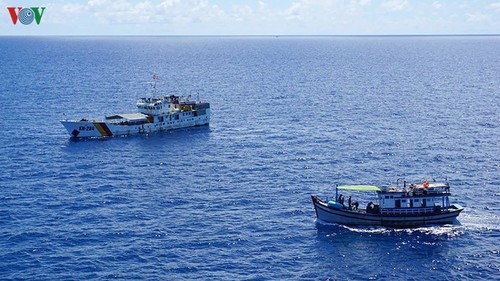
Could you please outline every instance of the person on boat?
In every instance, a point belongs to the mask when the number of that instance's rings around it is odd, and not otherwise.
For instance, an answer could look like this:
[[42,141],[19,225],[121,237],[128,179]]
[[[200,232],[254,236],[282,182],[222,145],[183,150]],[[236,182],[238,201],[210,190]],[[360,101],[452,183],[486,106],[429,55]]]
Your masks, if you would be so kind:
[[348,209],[351,210],[352,210],[352,196],[349,196],[348,201]]
[[342,204],[344,206],[342,207],[346,207],[344,205],[344,198],[342,194],[340,194],[338,199],[338,203]]
[[373,203],[371,200],[368,204],[366,209],[369,210],[373,209]]
[[353,201],[352,204],[352,210],[358,210],[359,205],[358,201]]
[[371,201],[370,201],[367,206],[366,209],[367,213],[369,213],[373,212],[374,206],[373,202]]

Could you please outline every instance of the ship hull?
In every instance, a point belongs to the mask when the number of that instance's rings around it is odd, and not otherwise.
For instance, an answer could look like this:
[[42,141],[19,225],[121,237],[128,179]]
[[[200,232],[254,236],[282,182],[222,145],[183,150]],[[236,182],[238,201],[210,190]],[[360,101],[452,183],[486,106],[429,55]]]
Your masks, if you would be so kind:
[[209,124],[209,115],[182,119],[169,122],[154,122],[139,124],[123,124],[104,121],[72,120],[63,120],[61,122],[71,136],[80,138],[93,137],[105,137],[129,135],[150,133],[169,130],[207,125]]
[[329,207],[327,203],[313,195],[311,195],[317,218],[322,221],[346,225],[384,226],[395,227],[413,227],[434,224],[451,224],[455,222],[457,217],[464,208],[452,206],[450,209],[433,213],[409,215],[379,214],[366,213],[364,210],[358,211],[353,211],[341,208]]

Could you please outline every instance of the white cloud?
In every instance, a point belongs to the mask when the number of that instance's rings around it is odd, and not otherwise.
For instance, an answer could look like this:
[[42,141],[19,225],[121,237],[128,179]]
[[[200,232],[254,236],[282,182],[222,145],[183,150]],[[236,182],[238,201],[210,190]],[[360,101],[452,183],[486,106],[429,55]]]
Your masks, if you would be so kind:
[[389,0],[382,2],[381,5],[384,9],[391,11],[400,11],[408,9],[410,5],[408,1],[406,0]]
[[435,9],[439,9],[443,7],[443,6],[440,2],[436,1],[434,3],[433,1],[432,7]]
[[88,0],[86,8],[98,22],[105,23],[125,23],[138,24],[171,23],[184,24],[196,22],[204,22],[216,20],[225,16],[224,11],[208,0],[174,0],[152,1],[147,0],[138,2],[131,0],[120,0],[116,1],[100,0]]
[[99,21],[103,23],[148,23],[154,18],[153,5],[148,1],[140,2],[133,4],[125,0],[111,1],[112,2],[102,1],[94,3],[89,3],[88,10],[92,12],[94,17]]
[[79,13],[85,10],[85,6],[80,4],[76,4],[70,3],[62,6],[62,10],[64,13],[68,13],[75,14]]
[[283,14],[287,20],[298,20],[302,19],[303,15],[302,16],[303,11],[302,8],[302,4],[299,2],[293,2],[291,6],[284,11]]
[[277,14],[287,20],[296,20],[314,22],[318,22],[326,20],[326,19],[331,20],[335,18],[339,15],[345,12],[349,12],[350,7],[353,5],[368,5],[371,0],[356,0],[346,5],[343,0],[299,0],[301,1],[294,2],[287,8],[283,11]]
[[366,6],[371,4],[371,0],[352,0],[351,3],[351,5],[362,6]]
[[220,18],[225,16],[225,12],[219,7],[215,4],[211,4],[209,0],[197,0],[199,1],[194,1],[195,3],[194,7],[191,10],[191,16],[199,19],[199,21],[215,20],[220,19]]
[[96,7],[105,5],[107,2],[107,0],[89,0],[87,3],[88,6],[91,7]]
[[[452,33],[494,33],[498,23],[499,0],[484,4],[480,7],[473,7],[470,3],[436,0],[426,2],[403,0],[288,0],[283,2],[260,0],[246,1],[186,0],[69,0],[65,3],[47,3],[43,21],[53,30],[66,30],[66,34],[74,34],[78,32],[86,34],[148,34],[149,30],[155,30],[163,34],[399,34]],[[9,23],[8,13],[0,13],[0,18]]]
[[253,9],[249,6],[247,5],[243,5],[245,6],[236,6],[232,8],[231,15],[235,20],[239,22],[244,21],[248,19],[251,19],[254,13]]
[[496,11],[500,12],[500,2],[495,2],[497,3],[493,3],[489,5],[490,8]]
[[469,22],[481,22],[489,20],[491,17],[490,15],[481,13],[480,12],[476,12],[474,13],[467,13],[466,15],[468,23]]
[[161,2],[158,6],[162,8],[167,9],[171,8],[180,3],[180,0],[165,0]]
[[349,10],[353,12],[364,9],[365,8],[371,4],[371,0],[352,0],[349,5]]
[[68,3],[63,5],[51,3],[47,3],[46,6],[43,17],[43,22],[49,24],[57,24],[61,25],[70,23],[74,23],[78,22],[81,18],[85,16],[86,12],[86,5],[82,4],[72,3]]
[[258,4],[259,10],[264,10],[268,9],[268,4],[262,1],[258,1]]
[[[212,4],[207,0],[198,0],[178,1],[174,0],[174,5],[170,8],[164,9],[162,13],[168,23],[169,22],[199,22],[216,21],[221,18],[225,17],[224,11],[214,4]],[[177,20],[182,19],[181,21]]]

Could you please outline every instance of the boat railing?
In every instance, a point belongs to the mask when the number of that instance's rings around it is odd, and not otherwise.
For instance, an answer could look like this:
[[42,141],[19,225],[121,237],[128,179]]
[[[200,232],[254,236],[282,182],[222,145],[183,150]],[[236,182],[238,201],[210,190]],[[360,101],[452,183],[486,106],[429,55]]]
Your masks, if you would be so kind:
[[408,192],[408,195],[412,196],[416,196],[437,195],[450,195],[450,191],[448,186],[433,186],[426,188],[420,187],[410,188]]
[[441,208],[437,206],[436,207],[432,206],[434,207],[418,208],[411,208],[391,209],[381,209],[380,212],[382,214],[407,215],[411,215],[426,214],[434,213],[441,210]]

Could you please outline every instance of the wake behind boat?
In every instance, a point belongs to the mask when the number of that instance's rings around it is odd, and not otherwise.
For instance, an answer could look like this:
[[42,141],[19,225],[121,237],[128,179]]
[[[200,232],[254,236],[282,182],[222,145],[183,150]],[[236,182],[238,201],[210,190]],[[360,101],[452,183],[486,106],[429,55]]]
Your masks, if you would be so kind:
[[[323,201],[315,195],[311,195],[317,218],[318,219],[327,222],[348,225],[387,226],[394,227],[412,227],[433,224],[452,224],[463,209],[460,205],[455,204],[450,205],[449,199],[450,193],[450,188],[448,182],[440,183],[430,183],[426,181],[420,184],[411,184],[407,186],[406,181],[403,181],[403,187],[393,186],[381,188],[376,186],[364,185],[358,185],[338,186],[336,189],[335,201]],[[358,208],[359,203],[351,200],[351,198],[346,202],[343,195],[339,195],[339,191],[357,191],[376,192],[377,196],[374,201],[368,203],[365,209]]]
[[[189,127],[208,125],[210,120],[210,104],[206,102],[201,102],[193,100],[189,97],[182,97],[173,95],[158,98],[154,97],[140,98],[136,104],[138,109],[138,113],[118,114],[105,117],[105,120],[89,120],[85,119],[75,120],[62,120],[61,122],[72,137],[105,137],[147,133]],[[156,92],[156,82],[152,82],[152,87]],[[158,76],[154,75],[154,80],[158,80]]]

